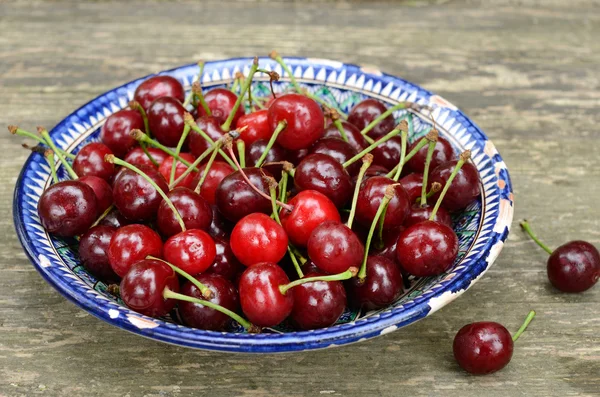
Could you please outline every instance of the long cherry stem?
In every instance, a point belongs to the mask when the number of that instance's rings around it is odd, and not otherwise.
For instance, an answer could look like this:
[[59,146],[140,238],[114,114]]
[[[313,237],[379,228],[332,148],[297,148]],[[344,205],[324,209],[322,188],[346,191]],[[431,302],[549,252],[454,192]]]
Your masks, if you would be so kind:
[[279,289],[282,294],[285,295],[289,289],[307,283],[311,282],[326,281],[326,282],[333,281],[340,281],[347,280],[357,275],[358,269],[355,267],[350,267],[349,269],[341,273],[332,275],[303,278],[296,280],[285,285],[280,285]]
[[348,138],[344,128],[341,119],[340,121],[340,116],[336,109],[328,108],[327,107],[328,112],[327,112],[332,121],[334,125],[338,130],[342,139],[346,142],[348,142]]
[[536,315],[536,313],[533,309],[528,314],[523,324],[522,325],[519,329],[512,337],[513,342],[516,342],[523,333],[527,328]]
[[211,289],[186,272],[182,269],[170,263],[163,259],[149,255],[145,258],[147,259],[156,260],[164,263],[171,267],[173,271],[185,278],[197,287],[205,299],[211,299],[214,295]]
[[[177,156],[179,156],[184,143],[187,138],[188,134],[189,134],[190,128],[189,124],[185,124],[184,129],[176,148],[175,152]],[[170,174],[169,180],[169,184],[173,183],[173,182],[175,178],[176,170],[178,161],[174,158],[173,159]]]
[[470,150],[467,150],[461,154],[457,163],[455,167],[447,181],[430,215],[429,220],[433,221],[440,207],[445,195],[449,189],[454,179],[466,161],[467,162],[470,158],[471,154]]
[[269,140],[265,149],[258,160],[257,161],[255,165],[255,167],[260,167],[266,158],[268,154],[268,153],[273,146],[276,141],[277,138],[281,131],[282,131],[286,128],[287,124],[286,120],[281,120],[278,124],[275,130]]
[[405,121],[403,121],[395,128],[387,134],[379,139],[359,153],[350,159],[343,163],[343,167],[346,168],[355,162],[360,159],[366,154],[370,152],[375,148],[381,144],[389,140],[400,133],[402,131],[407,131],[407,125]]
[[362,183],[363,178],[371,164],[373,160],[373,156],[369,153],[363,156],[363,163],[360,169],[358,174],[351,207],[350,213],[346,224],[348,228],[352,228],[353,221],[355,216],[359,194]]
[[146,180],[161,196],[166,203],[173,212],[178,222],[181,227],[182,231],[186,231],[185,224],[180,214],[174,205],[165,192],[146,174],[141,170],[135,166],[129,163],[118,158],[111,154],[107,154],[105,157],[105,161],[111,163],[122,166],[136,173]]
[[212,116],[212,112],[205,99],[201,85],[202,84],[198,81],[192,85],[192,90],[194,97],[197,101],[202,107],[205,112],[208,116]]
[[421,200],[420,205],[425,206],[427,203],[427,196],[428,178],[430,166],[437,143],[438,139],[438,134],[436,129],[432,129],[426,137],[429,141],[429,144],[426,157],[423,174],[423,179],[421,193]]
[[401,136],[401,154],[398,166],[395,174],[393,178],[392,179],[397,182],[399,179],[401,175],[403,167],[405,163],[407,145],[408,133],[407,131],[402,131]]
[[38,127],[38,131],[41,137],[45,140],[46,144],[50,147],[59,159],[65,169],[72,179],[77,180],[78,176],[62,154],[56,146],[49,135],[48,131],[42,127]]
[[[47,145],[46,141],[38,135],[21,129],[13,125],[9,125],[8,129],[11,134],[20,136],[32,139],[42,144]],[[73,159],[77,156],[73,154],[65,151],[59,148],[59,150],[66,158]]]
[[135,101],[130,101],[129,103],[129,107],[133,110],[135,110],[139,112],[143,120],[143,121],[145,132],[149,137],[153,137],[152,136],[149,126],[149,123],[146,111],[144,109],[139,102]]
[[242,168],[245,168],[246,164],[245,155],[245,143],[242,139],[238,139],[236,143],[237,150],[239,158],[239,161]]
[[[202,138],[206,140],[209,144],[214,145],[215,141],[208,136],[202,129],[200,129],[191,115],[188,117],[184,117],[185,122],[190,125],[191,129],[200,134]],[[235,164],[227,154],[223,151],[219,149],[219,152],[228,164],[234,168],[236,168]]]
[[[139,129],[135,129],[130,132],[130,136],[131,136],[135,139],[141,143],[146,143],[161,150],[168,155],[172,157],[178,161],[189,167],[191,166],[191,163],[177,155],[174,151],[155,140],[151,138]],[[194,171],[199,171],[196,167]]]
[[200,194],[202,186],[208,175],[218,153],[221,146],[222,146],[223,140],[220,138],[214,146],[210,157],[204,168],[203,173],[200,178],[198,183],[194,190],[195,194]]
[[287,201],[287,191],[288,179],[289,177],[287,172],[283,171],[282,172],[282,176],[280,180],[279,191],[280,189],[280,195],[279,199],[282,203],[286,203]]
[[407,108],[415,108],[417,105],[411,102],[401,102],[388,109],[366,126],[361,132],[362,135],[366,135],[369,132],[381,122],[395,111]]
[[[428,144],[429,141],[424,137],[418,143],[408,154],[406,154],[403,164],[406,164],[410,159],[416,155],[418,151]],[[396,165],[386,176],[391,179],[396,173],[400,165]]]
[[258,59],[259,58],[255,57],[249,72],[248,76],[244,82],[240,93],[226,121],[222,124],[221,128],[227,132],[231,129],[231,125],[239,107],[241,104],[245,95],[249,88],[252,83],[253,76],[258,68]]
[[538,238],[534,233],[530,226],[528,220],[524,220],[520,222],[520,224],[521,228],[543,249],[549,254],[553,254],[553,250],[551,249]]
[[51,149],[47,149],[44,153],[44,156],[50,168],[53,181],[53,183],[58,183],[59,181],[56,173],[56,169],[54,157],[54,153]]

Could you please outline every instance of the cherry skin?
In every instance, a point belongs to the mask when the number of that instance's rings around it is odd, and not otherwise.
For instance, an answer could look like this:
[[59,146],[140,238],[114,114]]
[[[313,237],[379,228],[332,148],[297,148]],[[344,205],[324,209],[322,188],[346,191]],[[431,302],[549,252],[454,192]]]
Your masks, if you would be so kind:
[[590,288],[595,285],[600,277],[600,255],[597,249],[589,243],[584,241],[571,241],[555,249],[548,259],[547,266],[547,271],[548,277],[552,285],[559,290],[565,292],[582,292]]
[[225,219],[223,215],[219,211],[217,205],[211,205],[212,212],[213,216],[209,231],[210,235],[215,238],[228,238],[229,235],[233,226],[229,221]]
[[397,248],[398,260],[403,270],[410,274],[419,277],[425,277],[438,275],[446,271],[453,265],[458,253],[458,239],[451,227],[440,223],[428,220],[413,225],[405,229],[400,235],[398,239]]
[[323,222],[328,221],[340,222],[340,215],[334,203],[321,193],[314,190],[306,190],[298,193],[287,203],[294,207],[292,211],[282,208],[280,214],[280,220],[291,242],[298,247],[306,247],[312,231]]
[[[370,226],[374,219],[388,186],[396,183],[392,179],[381,176],[377,176],[365,179],[361,185],[357,201],[356,212],[356,221],[360,224],[366,227]],[[394,188],[394,195],[387,207],[385,215],[383,227],[388,230],[402,225],[410,210],[410,205],[407,194],[401,185],[396,184]]]
[[144,315],[152,317],[162,317],[166,315],[175,307],[176,301],[171,299],[164,299],[163,292],[166,288],[174,292],[179,292],[179,283],[177,275],[166,263],[156,260],[150,260],[146,259],[138,262],[132,266],[130,270],[125,274],[120,284],[120,295],[125,304],[130,308]]
[[398,165],[400,160],[401,154],[401,137],[396,136],[383,143],[379,144],[377,147],[372,150],[373,158],[373,164],[382,166],[388,170],[391,170]]
[[[293,294],[293,307],[290,317],[294,325],[302,330],[308,330],[328,327],[334,325],[344,311],[347,303],[346,292],[342,282],[338,281],[316,281],[306,283],[293,287],[288,293]],[[324,274],[314,273],[306,273],[304,278],[322,276]]]
[[279,96],[271,105],[268,110],[268,121],[273,132],[279,123],[285,120],[287,125],[277,138],[277,142],[283,147],[289,150],[297,150],[309,148],[312,144],[322,136],[324,131],[324,116],[320,106],[312,99],[304,95],[292,93]]
[[[125,155],[124,160],[125,161],[137,167],[142,165],[157,168],[148,157],[141,147],[136,147],[131,150]],[[159,165],[163,163],[168,156],[165,152],[156,148],[148,147],[147,146],[147,150],[152,157]]]
[[214,241],[209,234],[201,230],[195,229],[190,229],[172,236],[164,243],[164,258],[169,262],[190,274],[195,275],[203,272],[208,269],[215,259],[216,253],[216,247]]
[[162,257],[163,245],[161,238],[155,231],[144,225],[132,224],[123,227],[117,230],[111,239],[108,250],[108,258],[111,266],[115,273],[121,277],[125,276],[133,264],[144,259],[149,255],[157,257]]
[[[360,130],[352,124],[347,122],[342,122],[341,124],[344,131],[348,139],[348,143],[355,149],[357,153],[369,146],[363,135],[360,134]],[[323,138],[329,137],[342,138],[340,133],[338,129],[335,124],[331,123],[325,129],[323,136]]]
[[386,307],[393,303],[401,296],[403,289],[403,279],[399,268],[396,263],[385,257],[381,256],[369,256],[367,260],[367,273],[363,283],[356,279],[352,279],[347,283],[349,287],[348,291],[349,299],[355,307],[362,307],[366,310],[374,310],[380,308]]
[[301,149],[296,151],[292,151],[288,150],[287,160],[291,163],[296,166],[308,155],[309,151],[309,149]]
[[[268,140],[260,139],[247,146],[247,164],[253,166],[256,164],[266,149],[268,144]],[[280,162],[286,160],[288,154],[286,150],[275,142],[269,150],[263,164],[271,162]],[[283,169],[283,165],[270,165],[261,167],[267,169],[270,173],[278,177],[280,176]]]
[[71,237],[82,234],[87,231],[94,222],[98,213],[96,196],[94,190],[86,184],[79,181],[68,180],[56,183],[52,185],[43,192],[39,199],[38,206],[38,214],[42,225],[49,233],[67,237]]
[[275,263],[266,262],[258,264],[248,268],[242,275],[239,281],[239,292],[242,311],[250,322],[261,327],[271,327],[277,325],[287,318],[293,308],[293,295],[290,290],[285,295],[280,292],[279,286],[288,284],[290,282],[284,271]]
[[[366,126],[382,114],[387,110],[386,106],[382,103],[375,99],[365,99],[351,109],[350,113],[348,115],[348,122],[356,126],[359,130],[363,130]],[[395,121],[392,115],[389,115],[370,131],[368,135],[374,138],[378,138],[390,132],[395,127]]]
[[[216,118],[205,116],[197,119],[196,123],[199,129],[204,132],[208,136],[215,142],[225,135],[225,131],[221,128],[221,124]],[[207,142],[198,132],[191,130],[188,136],[188,144],[190,152],[197,157],[201,156],[206,150],[212,147],[212,143]],[[220,155],[216,159],[223,159]]]
[[138,102],[146,111],[156,99],[163,97],[168,97],[176,99],[182,104],[186,96],[184,90],[180,82],[171,76],[153,76],[140,84],[134,94],[134,100]]
[[383,241],[383,245],[381,247],[374,250],[374,255],[382,256],[397,263],[397,244],[400,233],[405,229],[404,225],[397,228],[384,233]]
[[176,147],[183,133],[185,123],[184,120],[185,109],[179,101],[171,97],[161,97],[152,102],[147,112],[148,123],[154,137],[163,145],[171,147]]
[[411,203],[415,203],[416,200],[421,196],[423,180],[423,175],[419,173],[412,173],[405,176],[399,180],[408,195],[409,201]]
[[119,277],[114,271],[110,265],[108,254],[108,248],[112,237],[118,228],[99,225],[90,229],[81,237],[78,250],[81,263],[89,272],[100,280],[108,283],[117,281]]
[[262,213],[254,213],[246,216],[237,223],[231,233],[230,242],[231,249],[238,260],[247,267],[263,262],[272,262],[277,263],[287,254],[288,238],[282,226],[268,216]]
[[143,119],[140,113],[137,110],[125,109],[117,112],[108,117],[102,126],[100,134],[101,141],[118,157],[123,157],[130,150],[139,144],[129,133],[134,129],[145,131]]
[[103,179],[107,181],[111,179],[115,171],[115,166],[111,163],[105,162],[104,159],[107,154],[113,154],[109,147],[99,142],[95,142],[85,145],[77,154],[73,163],[73,168],[75,172],[79,177],[88,176],[95,176]]
[[[428,205],[424,206],[414,204],[411,208],[409,213],[404,222],[404,226],[407,227],[417,223],[429,220],[433,209],[433,207]],[[436,213],[434,221],[445,225],[451,228],[452,226],[452,219],[450,215],[444,208],[440,207]]]
[[353,191],[353,184],[351,178],[346,170],[332,157],[322,154],[311,154],[303,159],[296,168],[294,178],[294,185],[299,191],[308,190],[316,190],[328,197],[338,208],[343,207],[351,198]]
[[[443,199],[442,206],[452,212],[461,210],[477,200],[480,195],[480,185],[478,172],[476,167],[472,163],[468,162],[461,167]],[[444,186],[458,162],[454,160],[443,163],[434,169],[429,179],[429,190],[433,183],[437,182]],[[433,203],[439,198],[440,191],[431,197]]]
[[[238,170],[223,179],[216,190],[215,201],[222,215],[227,219],[233,222],[236,222],[245,216],[255,212],[268,213],[272,213],[271,201],[260,195],[250,186],[246,182]],[[268,171],[257,168],[244,168],[244,172],[252,184],[269,196],[269,188],[267,182],[263,179],[263,175],[272,176]]]
[[100,225],[116,227],[117,229],[121,227],[132,223],[128,220],[116,209],[113,209],[101,220]]
[[364,254],[364,247],[354,232],[345,225],[341,223],[333,221],[326,221],[314,229],[308,241],[307,248],[309,257],[322,272],[333,274],[341,273],[352,267],[360,268]]
[[[178,302],[179,313],[184,323],[194,328],[217,331],[222,330],[231,321],[229,316],[218,311],[200,304],[184,301]],[[232,282],[221,276],[214,274],[202,274],[194,277],[201,283],[210,289],[213,294],[209,301],[219,305],[234,312],[239,311],[239,300],[236,288]],[[188,281],[181,288],[181,293],[202,300],[207,300],[195,285]]]
[[[225,88],[214,88],[204,94],[204,98],[211,112],[212,117],[218,120],[220,124],[223,124],[229,116],[238,98],[236,94]],[[232,122],[232,125],[236,125],[236,123],[245,113],[243,105],[240,105],[237,110]],[[198,117],[207,116],[207,113],[202,105],[198,105]]]
[[[141,176],[133,171],[123,168],[118,173],[113,183],[113,193],[114,203],[117,209],[127,218],[131,220],[144,221],[153,219],[156,215],[159,206],[162,200],[161,196],[154,187]],[[146,166],[137,167],[152,179],[162,191],[168,192],[169,188],[167,183],[163,176],[155,168]]]
[[469,373],[479,375],[489,374],[497,371],[505,367],[511,360],[513,353],[514,344],[511,336],[507,329],[500,324],[493,322],[477,322],[463,326],[455,337],[453,344],[453,350],[454,356],[460,366]]
[[110,207],[113,203],[113,198],[112,189],[110,185],[105,180],[95,176],[85,176],[78,179],[78,181],[84,183],[92,188],[96,197],[96,202],[97,214],[98,216]]
[[[328,138],[322,138],[317,141],[310,150],[310,154],[318,153],[327,155],[333,158],[342,164],[353,157],[358,153],[349,143],[344,141],[340,138],[334,138],[330,137]],[[346,168],[347,172],[352,176],[357,175],[360,169],[361,163],[360,161],[352,164]]]
[[[169,155],[162,163],[158,169],[159,171],[167,181],[170,180],[170,176],[174,158]],[[193,183],[196,172],[192,171],[180,182],[175,186],[178,187],[194,188],[195,186]],[[188,168],[186,165],[179,161],[177,161],[175,175],[174,180],[178,179]],[[188,153],[180,153],[179,156],[190,163],[194,162],[195,158],[192,154]]]
[[229,280],[233,280],[245,270],[245,268],[238,260],[231,249],[229,241],[224,238],[218,237],[214,237],[214,241],[216,246],[216,256],[214,261],[204,274],[214,274],[219,275]]
[[[450,161],[455,157],[452,145],[445,139],[441,137],[439,137],[435,147],[431,161],[429,170],[432,171],[441,164],[445,162]],[[425,165],[428,149],[428,145],[426,145],[417,152],[406,164],[413,172],[422,173],[424,172]],[[411,144],[407,150],[407,153],[413,150],[418,145],[418,141],[416,141]]]
[[[187,229],[197,229],[209,231],[212,221],[213,215],[211,206],[201,197],[193,191],[184,187],[177,187],[169,192],[167,195],[179,213]],[[161,234],[166,237],[172,236],[182,231],[179,223],[173,211],[164,200],[160,204],[157,212],[156,225]]]
[[[272,131],[268,121],[268,109],[262,109],[252,113],[246,114],[240,117],[235,125],[237,130],[241,130],[239,138],[243,140],[247,146],[260,139],[264,139],[268,141],[272,134]],[[243,127],[246,127],[243,131]]]
[[[200,194],[210,205],[214,205],[216,201],[216,190],[223,179],[234,172],[234,170],[227,162],[215,160],[213,163],[200,189]],[[206,164],[199,167],[199,172],[194,175],[196,175],[192,183],[192,187],[196,187],[203,176],[206,168]]]

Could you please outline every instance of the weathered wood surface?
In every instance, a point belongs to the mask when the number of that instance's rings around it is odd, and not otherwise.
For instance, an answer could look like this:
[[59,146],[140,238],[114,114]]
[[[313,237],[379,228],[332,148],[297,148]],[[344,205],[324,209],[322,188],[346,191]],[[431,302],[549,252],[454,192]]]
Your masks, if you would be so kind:
[[[20,2],[11,4],[0,1],[0,126],[15,122],[30,130],[39,124],[51,127],[76,107],[108,89],[139,76],[196,60],[265,54],[276,47],[284,55],[307,55],[375,65],[439,93],[466,111],[488,133],[506,160],[516,189],[516,219],[527,217],[553,247],[570,238],[585,238],[599,245],[600,149],[600,10],[597,1],[503,1],[494,2],[452,1],[377,3],[277,3],[148,3]],[[0,396],[57,396],[175,396],[182,395],[241,396],[300,396],[304,395],[377,396],[600,396],[600,287],[581,295],[562,295],[549,288],[545,273],[545,255],[515,227],[497,264],[463,297],[430,318],[376,340],[337,349],[292,355],[260,356],[221,354],[189,350],[149,341],[108,326],[70,304],[42,280],[28,262],[15,236],[11,213],[13,186],[27,153],[19,149],[20,139],[0,134],[2,153],[0,161],[0,233],[3,243],[0,247]],[[518,343],[512,364],[500,373],[485,377],[469,377],[458,369],[451,356],[452,337],[463,324],[476,320],[498,320],[514,331],[531,308],[539,315]]]

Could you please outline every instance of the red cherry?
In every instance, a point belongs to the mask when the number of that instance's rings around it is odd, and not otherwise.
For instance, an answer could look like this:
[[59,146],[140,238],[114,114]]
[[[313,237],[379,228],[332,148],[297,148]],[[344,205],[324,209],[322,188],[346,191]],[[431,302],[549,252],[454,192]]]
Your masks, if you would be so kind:
[[321,271],[331,274],[341,273],[352,267],[360,268],[364,254],[364,247],[354,232],[345,225],[334,221],[326,221],[314,229],[308,241],[307,248],[309,257]]
[[[165,179],[165,180],[169,181],[174,158],[169,155],[162,163],[158,169]],[[195,186],[193,182],[196,172],[192,171],[180,182],[175,187],[183,187],[193,189]],[[188,168],[186,165],[179,161],[177,161],[175,175],[174,180],[178,179]],[[195,161],[195,157],[191,154],[187,153],[180,153],[179,156],[190,163],[192,163]]]
[[283,147],[290,150],[296,150],[308,148],[323,135],[324,129],[324,115],[319,105],[313,100],[304,95],[296,94],[286,94],[278,97],[271,105],[268,110],[268,119],[272,132],[276,129],[278,124],[282,121],[286,121],[287,125],[277,138],[277,142]]
[[84,183],[92,188],[96,197],[96,201],[97,213],[98,216],[106,211],[113,203],[112,187],[105,180],[98,177],[92,176],[85,176],[78,179],[78,181]]
[[214,260],[216,255],[216,246],[209,234],[201,230],[191,229],[179,233],[169,238],[164,245],[164,258],[169,262],[190,274],[195,275],[203,272],[208,269]]
[[[407,227],[417,223],[429,220],[432,213],[433,207],[427,205],[423,206],[416,204],[412,206],[408,215],[404,222],[404,226]],[[449,213],[445,209],[440,207],[436,213],[435,217],[433,220],[452,228],[452,219]]]
[[238,260],[232,252],[229,241],[220,237],[214,237],[216,248],[216,256],[213,263],[205,273],[206,274],[216,274],[230,280],[234,279],[246,269]]
[[246,266],[251,266],[263,262],[278,262],[286,255],[288,243],[288,238],[282,226],[266,215],[262,213],[254,213],[246,216],[237,223],[231,233],[230,242],[231,248],[234,254],[239,261]]
[[[431,161],[429,170],[433,170],[441,164],[451,160],[455,157],[452,146],[448,141],[441,137],[438,138]],[[428,149],[428,145],[426,145],[417,152],[406,164],[411,170],[422,174],[424,171],[425,163]],[[411,144],[407,150],[407,153],[411,152],[418,144],[420,142],[416,141]]]
[[[369,146],[368,142],[365,140],[364,136],[360,134],[360,130],[350,123],[346,122],[341,122],[341,124],[348,140],[348,144],[349,144],[355,149],[357,153]],[[327,137],[331,137],[342,138],[338,128],[332,123],[325,129],[324,133],[323,138]]]
[[[377,100],[368,98],[364,100],[352,108],[348,116],[348,122],[356,126],[359,130],[363,130],[366,126],[386,111],[387,109],[385,105]],[[395,127],[395,121],[392,115],[389,115],[369,132],[368,135],[374,138],[380,137],[390,132]]]
[[268,262],[257,264],[248,268],[242,275],[239,281],[239,290],[241,307],[243,312],[250,322],[258,326],[265,327],[269,327],[277,325],[283,321],[291,313],[293,306],[293,293],[282,294],[279,289],[279,286],[288,284],[290,282],[284,271],[277,264]]
[[242,139],[247,146],[260,139],[268,140],[271,136],[273,131],[270,126],[268,120],[268,109],[263,109],[241,116],[236,123],[236,129],[240,131],[239,139]]
[[183,133],[185,123],[184,120],[185,109],[179,101],[171,97],[162,97],[155,100],[148,109],[147,114],[149,127],[156,139],[163,145],[171,147],[176,147]]
[[400,226],[399,228],[388,231],[384,235],[383,241],[383,245],[374,251],[374,255],[382,256],[396,263],[397,263],[398,259],[397,250],[397,246],[398,238],[400,234],[406,227]]
[[108,256],[108,249],[112,236],[118,230],[114,227],[98,225],[88,230],[81,238],[79,244],[79,256],[81,260],[81,264],[93,275],[104,282],[113,282],[119,279],[118,275],[114,272],[110,264]]
[[210,227],[209,232],[210,235],[215,238],[228,238],[233,226],[218,210],[217,206],[213,205],[211,207],[213,216],[213,220]]
[[[357,200],[356,213],[356,218],[357,222],[366,227],[370,226],[374,219],[387,187],[396,183],[390,178],[380,176],[376,176],[364,180],[361,186]],[[401,185],[396,184],[394,188],[394,195],[387,207],[383,227],[388,230],[402,225],[410,210],[410,205],[407,194]]]
[[[212,222],[213,215],[211,206],[201,197],[190,189],[182,187],[178,187],[170,191],[167,195],[181,216],[187,229],[198,229],[208,231]],[[157,212],[157,225],[158,229],[163,236],[170,237],[182,231],[179,223],[172,209],[168,206],[167,202],[163,200],[160,205]]]
[[[205,116],[196,120],[196,123],[199,129],[204,132],[215,142],[221,138],[222,138],[225,132],[221,127],[221,123],[216,118]],[[212,147],[212,143],[207,142],[198,132],[191,130],[188,136],[188,143],[190,152],[197,157],[201,156],[206,150]],[[221,158],[220,154],[217,159]]]
[[[137,167],[142,165],[157,168],[148,157],[141,147],[136,147],[129,151],[124,158],[124,162],[125,161]],[[169,157],[166,153],[161,150],[151,147],[146,148],[152,157],[159,165],[163,163],[166,158]]]
[[401,296],[403,289],[403,279],[397,264],[385,257],[381,256],[369,256],[367,260],[367,270],[366,277],[361,284],[357,278],[353,279],[348,282],[349,288],[348,293],[350,299],[354,306],[358,307],[362,307],[366,310],[373,310],[389,306],[393,303]]
[[[221,124],[225,122],[229,116],[238,98],[236,94],[225,88],[214,88],[204,94],[204,98],[208,106],[211,111],[211,115]],[[231,124],[236,126],[236,123],[245,113],[243,106],[239,106]],[[198,116],[208,116],[202,105],[198,105]]]
[[292,151],[288,150],[287,153],[287,160],[291,163],[296,166],[308,155],[309,151],[309,149],[301,149],[296,151]]
[[[215,201],[221,214],[230,221],[235,222],[247,215],[258,212],[265,213],[271,213],[272,209],[271,202],[257,193],[244,179],[238,170],[223,179],[216,190]],[[267,182],[263,179],[263,175],[272,176],[268,171],[257,168],[244,168],[244,172],[252,184],[269,196],[269,188]]]
[[[247,147],[247,164],[250,165],[255,166],[257,162],[268,147],[268,141],[263,139],[259,139]],[[287,157],[287,150],[286,150],[276,143],[274,143],[267,153],[267,155],[263,162],[263,164],[271,162],[279,162],[284,161]],[[268,170],[270,173],[279,177],[283,169],[282,165],[277,164],[277,165],[262,166],[262,168]]]
[[351,198],[353,191],[353,186],[351,178],[341,164],[331,157],[323,154],[311,154],[303,159],[296,168],[294,176],[294,182],[295,186],[299,191],[308,190],[316,190],[328,197],[338,208],[344,206]]
[[380,144],[375,148],[371,152],[374,158],[373,164],[382,166],[388,170],[391,170],[396,167],[399,163],[401,155],[401,137],[396,136]]
[[[200,194],[209,204],[214,205],[216,201],[216,190],[223,179],[234,172],[234,170],[228,163],[221,161],[214,161],[200,189]],[[206,164],[199,167],[199,172],[195,174],[195,177],[192,183],[193,187],[197,186],[201,177],[203,177]]]
[[589,243],[584,241],[571,241],[557,248],[550,256],[547,263],[547,271],[548,277],[553,286],[563,292],[582,292],[590,288],[595,285],[600,277],[600,255],[597,249]]
[[[299,329],[306,330],[322,328],[332,326],[339,318],[344,311],[346,306],[346,292],[342,282],[338,281],[312,281],[293,287],[288,293],[293,293],[293,307],[290,317],[292,321]],[[303,278],[324,276],[323,274],[315,273],[309,273]]]
[[[310,154],[318,153],[327,155],[333,158],[342,164],[354,157],[358,152],[348,143],[339,138],[330,137],[328,138],[321,138],[314,144],[310,150]],[[360,162],[355,162],[346,168],[347,172],[352,176],[357,175],[361,166]]]
[[108,154],[114,154],[105,144],[94,142],[86,145],[77,153],[73,163],[73,168],[77,175],[81,177],[86,176],[95,176],[103,179],[109,181],[112,177],[115,171],[115,165],[104,161],[104,157]]
[[[442,202],[443,207],[450,211],[458,211],[463,209],[475,201],[480,195],[480,185],[478,172],[476,167],[471,162],[466,162],[460,169],[451,184]],[[444,186],[452,173],[458,161],[453,160],[440,164],[431,174],[428,184],[430,189],[433,183],[437,182]],[[440,192],[431,197],[433,203],[439,198]]]
[[180,82],[171,76],[164,76],[154,76],[146,80],[139,85],[134,94],[134,100],[138,102],[146,111],[156,99],[163,97],[168,97],[173,98],[183,103],[185,96],[184,90]]
[[417,173],[412,173],[405,176],[399,180],[408,195],[409,202],[413,203],[421,196],[423,180],[423,174]]
[[134,147],[139,144],[134,138],[130,136],[130,132],[135,129],[145,131],[144,122],[140,113],[137,110],[125,109],[117,112],[108,117],[102,126],[100,134],[100,139],[117,157],[121,157]]
[[505,367],[511,360],[513,353],[514,344],[511,336],[507,329],[500,324],[493,322],[476,322],[465,326],[459,331],[455,337],[453,345],[454,356],[461,367],[470,373],[480,375],[493,373]]
[[[128,219],[141,221],[150,220],[155,217],[162,198],[155,188],[136,172],[123,168],[118,173],[113,183],[113,193],[114,203],[117,209]],[[164,192],[168,192],[169,188],[167,183],[163,176],[154,167],[140,166],[139,169],[152,179]]]
[[144,259],[149,255],[157,257],[162,257],[163,244],[160,236],[154,231],[145,225],[134,224],[125,226],[116,231],[111,239],[108,250],[108,256],[110,264],[115,273],[121,277],[125,276],[133,264]]

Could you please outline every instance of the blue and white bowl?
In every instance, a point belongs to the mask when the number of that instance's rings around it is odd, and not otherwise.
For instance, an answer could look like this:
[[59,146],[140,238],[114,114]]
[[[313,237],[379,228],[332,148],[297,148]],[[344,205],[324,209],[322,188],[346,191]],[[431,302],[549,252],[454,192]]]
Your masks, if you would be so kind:
[[[410,280],[411,286],[397,302],[388,308],[370,312],[346,312],[335,326],[324,329],[296,332],[283,325],[260,334],[246,334],[232,325],[230,332],[217,332],[194,329],[174,323],[171,318],[157,319],[144,316],[129,309],[106,292],[106,285],[92,277],[80,264],[77,257],[77,241],[50,236],[42,227],[37,212],[38,199],[51,180],[50,171],[41,154],[32,154],[25,163],[15,189],[13,210],[16,229],[25,251],[40,274],[64,296],[85,310],[106,322],[137,334],[161,341],[188,347],[222,351],[266,353],[310,350],[337,346],[368,339],[388,333],[432,314],[459,296],[484,274],[498,256],[508,235],[514,209],[512,188],[507,168],[493,144],[471,120],[448,101],[400,78],[385,74],[375,69],[322,59],[286,58],[287,62],[299,82],[310,91],[346,111],[365,98],[375,98],[391,106],[400,101],[410,101],[429,106],[420,111],[397,111],[395,118],[409,118],[413,131],[412,140],[422,137],[431,127],[430,117],[434,118],[441,134],[453,144],[457,153],[469,148],[480,176],[482,193],[479,200],[454,218],[454,227],[460,239],[460,253],[454,266],[446,273],[436,277]],[[60,122],[50,133],[58,146],[67,151],[75,153],[85,144],[98,139],[100,128],[109,115],[128,106],[135,89],[146,77],[126,84],[103,94],[80,108]],[[247,75],[252,61],[249,57],[206,63],[201,81],[204,89],[227,86],[238,71]],[[189,65],[160,73],[176,77],[188,91],[198,71],[198,65]],[[289,88],[289,78],[273,60],[260,58],[260,68],[277,71],[282,78],[274,87],[277,93]],[[269,95],[268,77],[256,77],[253,89],[254,96]],[[59,177],[67,179],[63,169],[59,167]]]

